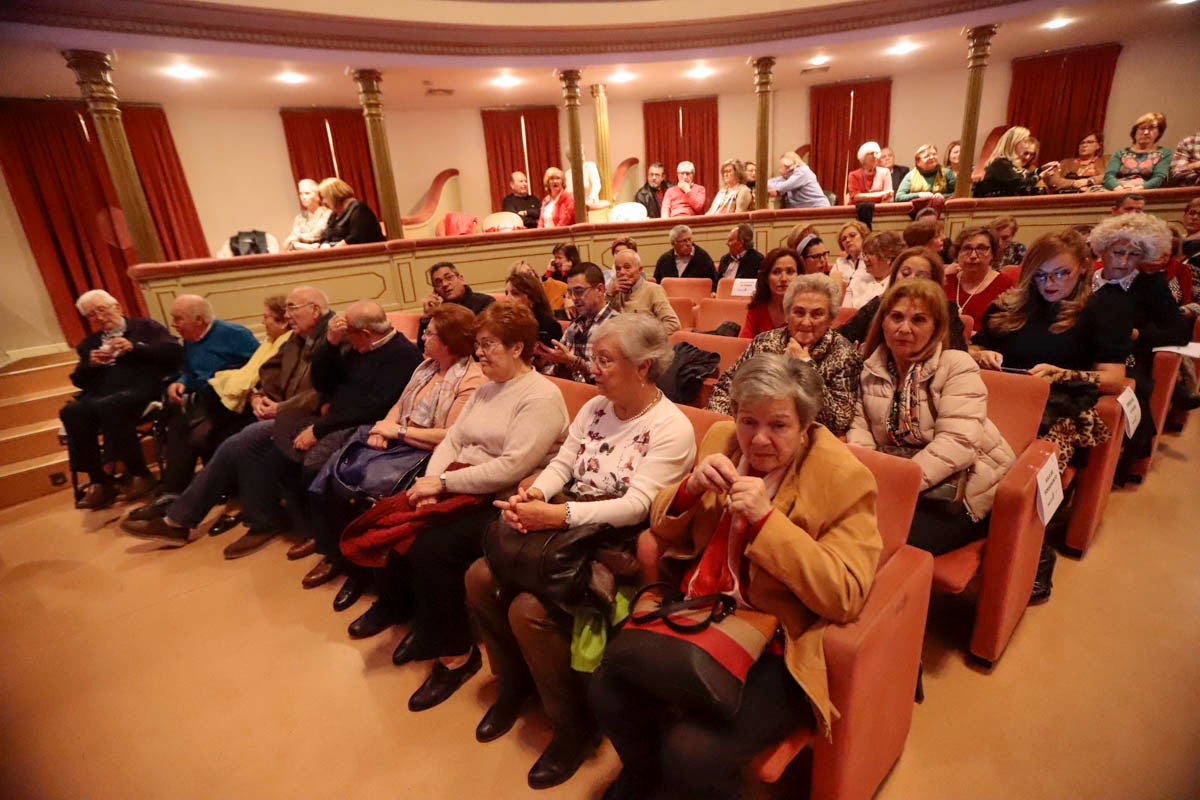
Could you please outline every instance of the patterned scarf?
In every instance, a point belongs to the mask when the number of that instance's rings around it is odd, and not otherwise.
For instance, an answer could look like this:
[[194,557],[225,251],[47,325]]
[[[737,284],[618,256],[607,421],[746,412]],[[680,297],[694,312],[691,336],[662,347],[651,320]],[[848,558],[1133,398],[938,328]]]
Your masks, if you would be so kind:
[[457,395],[458,387],[471,363],[470,357],[464,357],[450,367],[444,378],[432,391],[418,402],[417,394],[438,375],[438,362],[430,357],[423,361],[415,370],[400,399],[400,424],[424,428],[442,427]]
[[890,357],[887,364],[888,372],[895,386],[887,424],[889,437],[893,445],[906,446],[927,444],[920,430],[920,396],[919,387],[922,381],[924,370],[924,362],[916,363],[910,366],[903,380],[899,380],[894,361]]

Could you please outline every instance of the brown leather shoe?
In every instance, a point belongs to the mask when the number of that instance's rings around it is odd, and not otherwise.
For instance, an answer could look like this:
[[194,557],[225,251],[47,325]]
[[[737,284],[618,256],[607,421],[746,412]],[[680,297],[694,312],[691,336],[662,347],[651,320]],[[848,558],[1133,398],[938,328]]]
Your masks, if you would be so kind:
[[191,529],[173,526],[167,523],[165,519],[160,517],[146,520],[132,520],[127,517],[120,523],[120,527],[125,531],[136,537],[161,542],[173,547],[182,547],[189,543]]
[[157,486],[157,482],[151,475],[139,475],[131,478],[126,487],[119,494],[117,498],[125,502],[133,502],[141,499],[152,493]]
[[341,572],[339,568],[330,561],[326,559],[322,559],[319,563],[308,572],[302,579],[302,588],[309,589],[325,584]]
[[117,488],[111,483],[91,483],[84,488],[82,496],[75,504],[75,508],[86,510],[98,510],[109,507],[118,497]]
[[272,539],[279,535],[280,531],[273,529],[258,531],[249,531],[240,538],[225,548],[223,552],[225,559],[230,560],[250,555],[260,549]]
[[294,544],[288,549],[286,556],[288,560],[296,560],[308,557],[315,552],[315,539],[308,538]]

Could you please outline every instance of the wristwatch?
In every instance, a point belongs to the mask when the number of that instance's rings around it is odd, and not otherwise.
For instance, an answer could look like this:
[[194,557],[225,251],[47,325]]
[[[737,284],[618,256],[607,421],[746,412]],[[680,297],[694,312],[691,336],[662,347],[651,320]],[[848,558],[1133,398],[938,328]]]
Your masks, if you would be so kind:
[[446,477],[447,473],[444,472],[439,475],[439,480],[441,484],[442,491],[447,491],[447,486]]

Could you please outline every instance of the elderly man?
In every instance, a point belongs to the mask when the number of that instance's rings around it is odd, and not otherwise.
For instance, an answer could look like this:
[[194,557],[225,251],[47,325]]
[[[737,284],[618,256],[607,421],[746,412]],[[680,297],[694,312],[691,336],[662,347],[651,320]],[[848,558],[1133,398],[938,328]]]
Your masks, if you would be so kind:
[[661,162],[652,162],[647,171],[647,181],[636,193],[634,200],[645,207],[650,218],[661,218],[662,214],[662,206],[665,194],[673,185],[665,179],[665,165]]
[[538,342],[537,353],[545,362],[553,364],[553,374],[558,377],[579,382],[594,383],[591,365],[591,346],[589,342],[590,330],[616,313],[608,303],[605,293],[605,282],[603,273],[597,265],[586,261],[569,272],[567,282],[568,290],[567,295],[573,303],[575,315],[573,321],[564,331],[561,341],[552,341],[550,346]]
[[312,348],[311,385],[319,394],[324,414],[295,413],[257,422],[225,442],[197,479],[160,518],[122,521],[122,528],[134,535],[178,547],[188,544],[191,529],[198,525],[222,496],[236,488],[240,490],[247,533],[224,549],[225,558],[233,559],[254,553],[288,526],[280,502],[286,497],[290,521],[305,530],[306,500],[304,476],[316,472],[356,426],[381,419],[398,398],[420,359],[419,351],[401,334],[392,328],[382,307],[374,301],[361,301],[328,321],[324,337]]
[[901,182],[911,169],[907,166],[899,165],[895,164],[895,157],[893,149],[889,147],[884,147],[880,149],[877,161],[877,165],[889,171],[891,175],[891,183],[892,187],[899,187]]
[[312,179],[304,179],[298,182],[298,194],[301,211],[294,220],[291,232],[284,242],[283,247],[284,251],[316,249],[319,247],[322,235],[331,216],[331,210],[322,204],[318,190],[319,184]]
[[96,510],[108,506],[119,496],[113,477],[104,468],[105,463],[121,462],[131,481],[126,493],[129,500],[145,494],[153,485],[135,429],[148,404],[160,398],[164,381],[179,370],[182,352],[180,346],[163,325],[151,319],[126,318],[118,301],[105,290],[90,290],[79,297],[75,306],[93,330],[76,348],[80,360],[70,379],[82,392],[59,412],[66,433],[71,469],[88,473],[89,481],[75,507]]
[[756,278],[764,258],[763,254],[754,248],[754,229],[749,223],[741,223],[730,230],[726,240],[728,251],[721,259],[717,273],[718,280],[725,278],[748,279]]
[[669,238],[671,249],[663,253],[657,261],[654,273],[655,280],[661,285],[664,278],[706,278],[710,280],[715,292],[717,281],[716,270],[711,256],[702,248],[694,244],[691,228],[686,225],[677,225],[670,231]]
[[677,166],[677,184],[667,190],[662,201],[660,218],[669,218],[681,216],[702,215],[706,206],[707,195],[705,187],[695,183],[695,167],[691,161],[682,161]]
[[608,302],[616,313],[648,313],[657,317],[663,324],[668,334],[678,331],[681,327],[678,317],[675,313],[665,292],[661,286],[647,282],[642,275],[642,263],[637,251],[623,250],[614,257],[615,276],[609,288]]
[[428,276],[434,291],[423,300],[423,314],[419,324],[418,343],[423,342],[425,330],[433,310],[443,302],[455,303],[466,307],[476,314],[494,302],[493,296],[473,292],[454,264],[450,262],[437,262],[428,269]]
[[502,199],[502,210],[515,213],[520,217],[526,228],[536,228],[540,211],[541,201],[530,193],[527,175],[517,170],[510,175],[510,186],[511,192]]

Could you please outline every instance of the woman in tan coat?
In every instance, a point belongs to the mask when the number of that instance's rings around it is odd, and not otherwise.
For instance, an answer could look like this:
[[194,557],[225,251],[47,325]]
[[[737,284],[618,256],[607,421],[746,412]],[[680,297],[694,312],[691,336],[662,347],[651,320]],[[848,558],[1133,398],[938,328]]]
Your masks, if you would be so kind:
[[867,355],[854,419],[847,437],[850,443],[911,458],[923,469],[922,496],[913,519],[908,542],[937,556],[985,536],[996,488],[1015,460],[1014,452],[987,416],[987,389],[970,354],[945,347],[949,323],[945,297],[938,283],[918,278],[896,284],[885,293],[863,348]]
[[760,750],[783,739],[798,726],[817,726],[826,734],[837,713],[830,700],[822,643],[825,626],[854,620],[862,609],[875,575],[882,546],[875,515],[876,485],[873,476],[835,436],[814,421],[822,398],[822,379],[810,365],[782,355],[764,354],[745,362],[734,379],[730,395],[734,421],[714,424],[701,446],[698,467],[683,481],[662,489],[651,507],[651,529],[639,552],[658,552],[689,567],[682,586],[691,597],[718,592],[734,596],[739,605],[776,616],[780,626],[748,674],[739,711],[729,723],[678,710],[602,666],[594,675],[589,694],[601,728],[622,758],[623,770],[604,798],[646,798],[658,790],[671,797],[731,798],[737,795],[741,771]]

